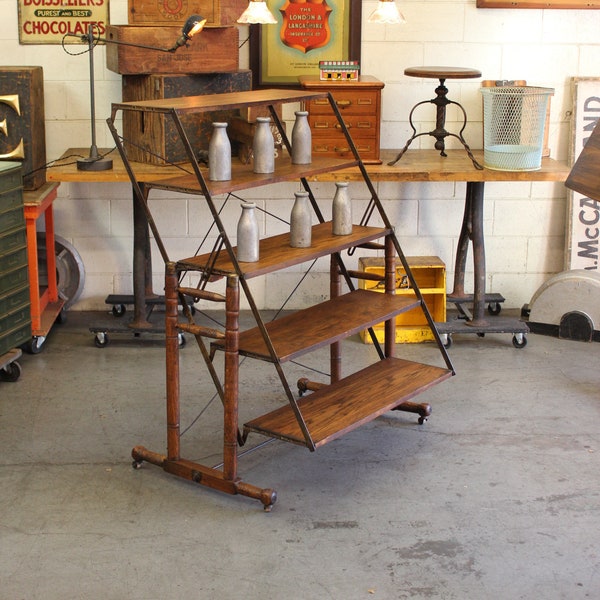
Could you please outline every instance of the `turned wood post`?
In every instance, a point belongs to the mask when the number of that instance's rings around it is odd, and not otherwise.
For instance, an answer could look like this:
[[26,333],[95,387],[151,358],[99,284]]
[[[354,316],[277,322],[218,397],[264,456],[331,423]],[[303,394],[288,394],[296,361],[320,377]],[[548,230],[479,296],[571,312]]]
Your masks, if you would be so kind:
[[[385,294],[395,294],[396,282],[395,251],[392,236],[388,235],[385,239]],[[395,316],[390,319],[385,321],[384,328],[385,335],[384,350],[386,358],[395,356]]]
[[225,354],[224,358],[225,366],[224,397],[224,424],[223,473],[226,480],[234,480],[237,476],[237,443],[238,421],[239,349],[239,281],[237,276],[231,275],[227,277],[226,298],[226,321]]
[[178,283],[175,263],[169,261],[166,265],[165,284],[165,335],[166,357],[167,429],[167,456],[169,460],[179,460],[180,456],[180,385],[179,362],[179,342],[177,325],[178,319],[178,300],[177,289]]

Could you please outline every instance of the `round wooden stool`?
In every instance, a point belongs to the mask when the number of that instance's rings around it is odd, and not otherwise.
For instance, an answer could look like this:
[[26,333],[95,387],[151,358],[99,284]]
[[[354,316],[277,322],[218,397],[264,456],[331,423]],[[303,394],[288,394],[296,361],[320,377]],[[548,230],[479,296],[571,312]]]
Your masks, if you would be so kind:
[[[466,126],[467,118],[464,108],[458,103],[447,98],[448,90],[444,84],[446,79],[468,79],[481,77],[481,72],[475,69],[458,67],[423,66],[419,67],[412,67],[405,69],[404,74],[413,77],[434,78],[439,80],[439,86],[435,89],[436,97],[432,99],[417,103],[412,109],[409,116],[409,123],[414,133],[399,154],[389,165],[393,165],[400,159],[414,139],[423,135],[429,135],[436,138],[435,149],[440,151],[441,156],[446,156],[445,149],[445,138],[449,136],[457,138],[462,144],[477,170],[483,168],[475,159],[462,134]],[[418,134],[413,123],[413,114],[417,107],[427,103],[436,104],[436,127],[432,131]],[[458,134],[448,132],[445,128],[446,108],[450,103],[459,107],[463,115],[463,125]]]

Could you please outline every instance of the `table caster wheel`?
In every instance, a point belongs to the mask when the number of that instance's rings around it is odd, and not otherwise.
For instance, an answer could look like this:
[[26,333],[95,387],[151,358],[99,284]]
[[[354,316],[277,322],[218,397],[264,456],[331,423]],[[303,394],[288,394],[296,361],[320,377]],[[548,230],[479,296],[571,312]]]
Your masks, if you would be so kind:
[[113,306],[112,311],[113,316],[119,318],[125,315],[126,311],[127,310],[125,305],[123,304],[117,304]]
[[138,460],[133,460],[132,463],[132,468],[136,470],[137,470],[141,469],[143,462],[144,461]]
[[418,420],[418,424],[420,425],[424,424],[427,420],[427,417],[424,416],[420,416]]
[[65,307],[63,307],[57,316],[56,321],[57,323],[62,324],[66,323],[67,319],[67,311]]
[[440,336],[444,347],[448,350],[452,345],[452,337],[448,334],[443,334]]
[[527,339],[525,335],[521,333],[520,333],[513,335],[512,342],[514,347],[518,349],[520,349],[524,348],[527,344]]
[[3,369],[0,369],[0,380],[8,382],[16,382],[20,377],[22,370],[20,364],[15,361],[5,366]]
[[489,302],[487,309],[489,314],[492,315],[499,315],[501,311],[502,307],[500,303],[494,302],[490,303]]
[[102,348],[106,347],[109,343],[109,339],[108,335],[104,332],[97,332],[95,336],[94,342],[96,347],[101,348]]
[[26,351],[31,354],[38,354],[42,351],[45,340],[45,336],[34,336],[26,345]]
[[187,341],[183,333],[178,333],[178,344],[179,348],[184,348],[187,342]]

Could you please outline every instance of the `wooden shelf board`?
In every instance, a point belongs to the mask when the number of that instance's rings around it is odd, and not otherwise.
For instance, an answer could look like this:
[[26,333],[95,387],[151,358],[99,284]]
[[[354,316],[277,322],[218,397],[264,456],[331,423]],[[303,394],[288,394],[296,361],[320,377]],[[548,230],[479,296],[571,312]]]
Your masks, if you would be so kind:
[[155,112],[164,113],[175,112],[179,114],[214,111],[219,110],[278,104],[284,102],[299,102],[327,96],[327,92],[319,91],[268,89],[247,91],[233,92],[151,100],[114,103],[112,105],[113,112],[119,110],[141,110],[145,112]]
[[[341,252],[349,248],[384,237],[389,231],[383,228],[354,225],[352,233],[345,236],[333,236],[331,221],[313,226],[311,248],[291,248],[290,243],[290,236],[289,232],[260,240],[259,253],[259,261],[251,263],[239,263],[244,277],[248,279],[313,260],[331,253]],[[206,254],[177,261],[178,270],[204,270],[209,261],[209,255]],[[225,275],[235,272],[235,267],[224,249],[212,267],[212,272]]]
[[[300,399],[298,405],[314,443],[318,447],[341,436],[389,411],[434,385],[442,382],[452,375],[449,370],[395,358],[387,358],[353,374],[336,383],[323,388]],[[251,431],[305,446],[304,437],[291,407],[287,405],[250,421],[244,425],[245,431]]]
[[[369,327],[419,306],[418,300],[395,295],[377,293],[364,290],[356,290],[341,296],[282,317],[265,325],[280,362],[285,362],[319,348],[344,339]],[[239,348],[240,354],[266,360],[271,360],[264,338],[256,326],[239,334]],[[213,348],[223,350],[225,344],[221,339],[212,343]]]
[[[307,178],[342,169],[352,168],[359,163],[353,159],[345,159],[321,157],[314,157],[310,165],[304,165],[292,164],[290,158],[286,155],[276,161],[274,173],[261,174],[253,173],[253,163],[245,164],[234,158],[232,165],[232,178],[227,181],[209,181],[207,168],[200,168],[210,193],[214,196],[261,186],[284,182],[297,181],[303,177]],[[197,178],[194,173],[185,173],[166,178],[161,173],[157,178],[151,173],[140,177],[140,181],[154,188],[190,194],[202,194],[203,191]]]

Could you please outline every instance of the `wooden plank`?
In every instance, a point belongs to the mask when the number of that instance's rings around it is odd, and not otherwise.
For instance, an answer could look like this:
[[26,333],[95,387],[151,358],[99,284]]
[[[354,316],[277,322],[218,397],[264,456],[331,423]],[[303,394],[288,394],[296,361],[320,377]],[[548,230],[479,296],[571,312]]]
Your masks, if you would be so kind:
[[[302,177],[312,176],[329,172],[333,169],[348,167],[358,163],[353,159],[342,159],[331,157],[325,157],[313,158],[312,163],[307,165],[292,164],[288,154],[275,160],[275,169],[273,173],[261,174],[253,173],[253,163],[246,164],[233,160],[232,165],[232,179],[227,181],[208,181],[208,168],[201,168],[209,191],[214,196],[261,186],[290,181],[297,181]],[[158,182],[152,177],[141,177],[140,180],[153,186],[163,189],[185,193],[198,194],[202,193],[200,184],[195,175],[190,173],[174,177],[170,180],[162,176]]]
[[591,199],[600,200],[600,126],[596,125],[592,133],[575,163],[565,183],[567,187]]
[[[280,269],[286,268],[316,259],[329,253],[339,252],[362,243],[381,238],[390,232],[383,228],[354,225],[352,233],[346,236],[333,236],[331,221],[313,226],[311,248],[291,248],[290,243],[290,232],[261,239],[259,249],[259,261],[252,263],[239,263],[246,279],[267,274]],[[205,270],[210,255],[203,255],[189,258],[178,261],[178,270]],[[222,251],[213,266],[213,271],[218,274],[224,274],[235,273],[235,268],[226,252]]]
[[[364,329],[419,306],[419,302],[413,297],[379,293],[365,290],[357,290],[285,316],[266,324],[267,331],[280,361],[285,362],[319,348],[344,339]],[[271,359],[264,339],[258,327],[239,333],[239,354],[266,359]],[[217,341],[212,344],[217,349],[223,349],[225,342]]]
[[[368,422],[389,411],[427,389],[449,378],[452,374],[449,370],[395,358],[387,358],[379,362],[304,397],[297,402],[316,447],[321,446]],[[244,429],[305,446],[302,433],[290,406],[286,405],[267,414],[252,420],[244,425]]]
[[143,102],[135,102],[113,103],[114,108],[125,110],[140,110],[162,112],[176,112],[181,115],[190,112],[206,111],[250,107],[271,104],[279,105],[283,102],[298,102],[326,96],[325,92],[315,92],[291,90],[282,90],[266,89],[241,92],[185,97],[167,100],[151,100]]
[[[395,157],[399,150],[382,150],[383,165],[366,165],[370,179],[374,182],[385,181],[395,182],[460,181],[545,181],[564,182],[569,174],[570,168],[566,162],[543,157],[541,169],[536,171],[506,172],[487,169],[476,170],[464,150],[448,150],[446,158],[440,156],[436,150],[422,150],[416,149],[407,151],[400,161],[391,167],[387,163]],[[89,156],[89,148],[69,148],[63,154],[46,172],[48,181],[71,182],[130,182],[129,178],[117,151],[113,151],[108,156],[113,159],[113,169],[106,171],[77,171],[75,156],[82,158]],[[132,167],[142,180],[168,179],[182,172],[180,166],[159,166],[133,162]],[[341,171],[319,173],[306,177],[311,181],[362,181],[361,171],[352,163]],[[483,151],[474,151],[475,157],[479,162],[483,162]]]

